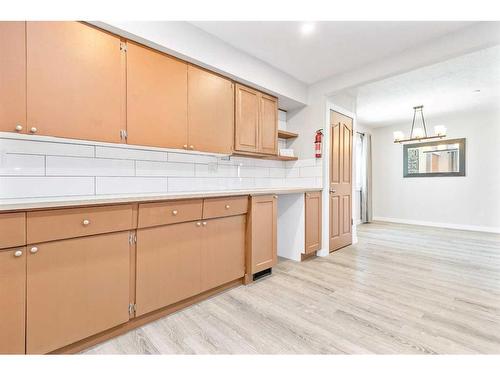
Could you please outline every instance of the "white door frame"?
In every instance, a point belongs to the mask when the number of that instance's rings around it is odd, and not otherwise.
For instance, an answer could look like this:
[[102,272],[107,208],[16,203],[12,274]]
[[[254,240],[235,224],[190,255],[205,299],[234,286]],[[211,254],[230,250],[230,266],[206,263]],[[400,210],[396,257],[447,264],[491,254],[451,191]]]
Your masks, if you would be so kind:
[[[330,229],[329,220],[330,216],[329,207],[329,192],[330,170],[329,166],[330,158],[330,111],[332,110],[352,118],[353,120],[353,132],[356,132],[356,114],[337,105],[336,105],[326,98],[326,103],[325,120],[323,128],[323,161],[322,166],[323,170],[322,211],[322,249],[315,254],[318,256],[329,256],[329,233]],[[354,224],[352,228],[353,245],[357,242],[357,236],[356,227]],[[355,152],[353,145],[353,167],[354,165]],[[352,168],[352,180],[354,183],[354,168]],[[352,199],[350,204],[354,205],[354,199]],[[353,191],[355,186],[353,182]],[[354,198],[354,190],[352,195]]]

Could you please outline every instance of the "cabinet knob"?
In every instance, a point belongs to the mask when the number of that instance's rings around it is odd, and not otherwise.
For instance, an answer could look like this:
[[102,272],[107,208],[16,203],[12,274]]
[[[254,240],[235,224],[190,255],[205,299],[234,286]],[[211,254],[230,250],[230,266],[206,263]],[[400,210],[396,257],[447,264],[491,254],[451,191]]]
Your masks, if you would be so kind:
[[183,146],[184,149],[187,149],[188,147],[187,143],[186,145],[185,143]]
[[198,227],[202,226],[201,225],[201,222],[197,222],[196,225]]
[[204,226],[207,226],[207,222],[202,222],[203,227]]
[[192,151],[194,149],[194,145],[190,145],[189,147]]
[[306,195],[307,198],[310,198],[310,194],[308,192]]
[[178,211],[177,210],[173,210],[172,213],[175,217],[178,213]]
[[230,207],[230,205],[226,204],[225,207],[225,209],[229,209]]
[[16,250],[18,251],[15,251],[14,256],[17,257],[21,257],[23,254],[24,253],[20,250]]
[[18,124],[18,125],[15,126],[15,130],[18,132],[19,132],[23,130],[23,126]]
[[84,226],[88,226],[90,224],[90,220],[86,219],[85,218],[82,222],[82,223]]
[[277,195],[273,195],[273,198],[276,199],[279,197]]
[[36,254],[38,252],[38,248],[36,247],[32,247],[30,250],[30,251],[32,254]]
[[36,133],[37,132],[37,128],[35,127],[31,127],[30,130],[31,133]]

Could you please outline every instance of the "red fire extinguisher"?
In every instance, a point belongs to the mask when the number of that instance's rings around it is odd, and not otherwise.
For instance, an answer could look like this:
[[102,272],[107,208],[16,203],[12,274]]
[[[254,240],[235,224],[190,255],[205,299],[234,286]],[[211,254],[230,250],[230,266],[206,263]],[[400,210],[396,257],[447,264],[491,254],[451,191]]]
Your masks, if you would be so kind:
[[322,156],[322,138],[323,136],[322,129],[320,129],[316,131],[315,138],[315,157],[317,158],[321,158]]

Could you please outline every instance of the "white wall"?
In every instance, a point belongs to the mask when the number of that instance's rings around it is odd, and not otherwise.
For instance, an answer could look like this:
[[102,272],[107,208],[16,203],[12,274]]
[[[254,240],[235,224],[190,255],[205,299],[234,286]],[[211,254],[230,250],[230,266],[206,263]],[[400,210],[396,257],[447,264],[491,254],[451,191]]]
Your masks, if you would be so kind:
[[374,219],[378,219],[468,229],[500,232],[500,111],[485,113],[479,112],[457,113],[437,118],[426,118],[427,124],[444,124],[448,130],[448,138],[466,138],[466,177],[403,178],[403,145],[393,144],[393,131],[400,130],[408,134],[410,122],[394,126],[373,129],[373,199]]

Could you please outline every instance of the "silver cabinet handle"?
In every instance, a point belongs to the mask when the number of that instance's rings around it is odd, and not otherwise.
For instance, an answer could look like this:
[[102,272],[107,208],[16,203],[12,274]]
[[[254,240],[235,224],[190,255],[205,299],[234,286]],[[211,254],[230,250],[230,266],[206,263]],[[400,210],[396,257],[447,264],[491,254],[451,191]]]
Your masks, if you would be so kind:
[[82,222],[82,223],[84,226],[88,226],[90,224],[90,220],[86,219],[85,218]]
[[279,197],[277,195],[273,195],[273,198],[276,199]]
[[38,248],[36,247],[32,247],[30,250],[30,251],[32,254],[36,254],[38,252]]
[[172,210],[172,213],[175,217],[178,213],[178,211],[176,210]]
[[330,189],[330,193],[336,193],[336,190],[334,189]]
[[183,146],[184,149],[187,149],[188,147],[187,143],[186,145],[185,143]]
[[36,133],[37,132],[37,128],[35,127],[31,127],[30,130],[31,133]]
[[201,222],[197,222],[196,225],[198,227],[202,226],[201,225]]
[[227,204],[226,206],[225,204],[225,209],[229,209],[230,207],[231,206]]
[[194,145],[190,145],[189,147],[192,151],[194,149]]
[[204,226],[207,226],[207,222],[202,222],[203,227]]
[[19,132],[23,130],[23,126],[18,124],[18,125],[15,126],[15,130],[18,132]]
[[310,194],[308,192],[306,195],[307,198],[310,198]]
[[20,250],[16,250],[18,251],[15,251],[14,256],[17,257],[21,257],[23,254],[24,253]]

